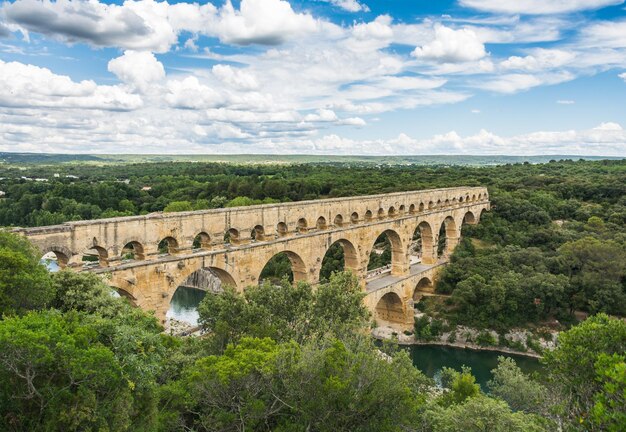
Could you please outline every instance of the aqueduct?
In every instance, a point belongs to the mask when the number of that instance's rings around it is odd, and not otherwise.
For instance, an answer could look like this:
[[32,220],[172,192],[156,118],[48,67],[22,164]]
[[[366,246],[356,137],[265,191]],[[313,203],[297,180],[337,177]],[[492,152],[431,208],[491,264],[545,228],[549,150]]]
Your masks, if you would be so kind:
[[[174,213],[156,213],[147,215],[65,223],[61,225],[14,230],[25,236],[44,253],[54,253],[59,264],[80,271],[97,272],[108,278],[108,283],[130,298],[133,303],[147,310],[154,310],[157,317],[163,320],[173,294],[186,278],[199,269],[210,269],[222,282],[239,290],[258,283],[261,272],[268,261],[278,253],[286,253],[291,263],[294,280],[318,283],[323,257],[332,245],[339,244],[344,249],[345,267],[356,274],[366,294],[365,303],[377,319],[401,326],[413,324],[412,303],[423,292],[428,292],[439,268],[447,261],[447,257],[458,243],[463,223],[476,224],[490,205],[486,187],[458,187],[376,195]],[[367,271],[370,254],[376,240],[384,232],[391,243],[391,267],[373,275]],[[437,255],[440,228],[446,233],[443,255]],[[85,266],[82,259],[87,250],[98,259],[91,265]],[[414,253],[416,234],[421,243],[419,256]]]

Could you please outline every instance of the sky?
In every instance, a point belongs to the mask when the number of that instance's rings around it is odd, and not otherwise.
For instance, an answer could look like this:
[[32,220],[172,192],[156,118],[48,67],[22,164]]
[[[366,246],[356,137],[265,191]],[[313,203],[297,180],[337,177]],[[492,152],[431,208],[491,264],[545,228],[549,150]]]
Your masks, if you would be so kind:
[[626,2],[620,0],[220,0],[195,3],[181,1],[17,0],[0,2],[0,151],[64,153],[200,154],[509,155],[569,155],[626,156]]

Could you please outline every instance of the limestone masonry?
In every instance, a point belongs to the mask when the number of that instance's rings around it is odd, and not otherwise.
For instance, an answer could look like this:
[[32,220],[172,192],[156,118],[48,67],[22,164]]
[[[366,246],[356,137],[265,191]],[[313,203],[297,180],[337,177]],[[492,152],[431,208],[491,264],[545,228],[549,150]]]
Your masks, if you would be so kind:
[[[329,247],[337,242],[343,247],[346,267],[356,274],[367,294],[365,302],[377,319],[401,326],[412,325],[412,304],[421,294],[429,291],[437,271],[458,243],[462,223],[477,224],[482,213],[490,208],[487,189],[483,187],[460,187],[386,194],[175,213],[156,213],[139,216],[72,222],[60,225],[14,230],[28,238],[43,254],[53,252],[60,266],[68,266],[78,271],[90,271],[103,274],[111,285],[130,298],[134,304],[147,310],[154,310],[160,319],[164,319],[171,298],[178,286],[197,270],[208,267],[224,283],[240,289],[257,284],[262,268],[276,254],[285,251],[291,262],[295,279],[317,284],[323,258]],[[392,245],[392,263],[389,271],[373,277],[367,274],[368,259],[375,241],[382,233],[386,233]],[[437,258],[438,233],[443,223],[446,231],[446,248],[444,256]],[[421,254],[417,258],[411,251],[413,235],[417,228],[421,236]],[[96,257],[98,262],[86,266],[82,259],[85,254]]]

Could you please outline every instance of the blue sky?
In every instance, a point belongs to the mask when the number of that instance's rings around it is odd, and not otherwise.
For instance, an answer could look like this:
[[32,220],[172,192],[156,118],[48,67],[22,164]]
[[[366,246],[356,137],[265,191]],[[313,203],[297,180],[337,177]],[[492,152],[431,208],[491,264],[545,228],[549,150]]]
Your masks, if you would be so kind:
[[626,5],[623,0],[262,0],[191,2],[142,0],[134,1],[17,0],[0,2],[0,151],[119,153],[183,153],[410,154],[557,154],[626,156]]

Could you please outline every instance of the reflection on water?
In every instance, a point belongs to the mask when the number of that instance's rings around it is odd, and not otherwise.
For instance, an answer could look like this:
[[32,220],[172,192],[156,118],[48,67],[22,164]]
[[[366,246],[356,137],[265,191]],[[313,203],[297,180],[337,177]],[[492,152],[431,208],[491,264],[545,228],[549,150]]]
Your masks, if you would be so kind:
[[182,286],[177,289],[172,298],[169,309],[166,315],[167,318],[173,318],[180,321],[183,321],[195,326],[198,322],[198,314],[197,307],[207,292],[197,289]]
[[497,366],[497,360],[499,356],[510,357],[514,359],[522,371],[528,374],[536,371],[541,372],[542,367],[538,360],[533,358],[515,355],[506,354],[493,351],[478,351],[474,350],[441,346],[437,346],[417,345],[409,348],[414,365],[426,375],[434,379],[440,385],[441,371],[443,367],[448,367],[460,370],[463,365],[471,367],[472,373],[476,378],[477,383],[481,385],[482,389],[486,390],[486,384],[492,377],[491,370]]

